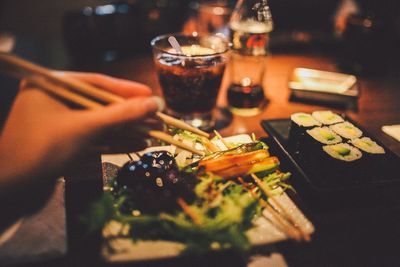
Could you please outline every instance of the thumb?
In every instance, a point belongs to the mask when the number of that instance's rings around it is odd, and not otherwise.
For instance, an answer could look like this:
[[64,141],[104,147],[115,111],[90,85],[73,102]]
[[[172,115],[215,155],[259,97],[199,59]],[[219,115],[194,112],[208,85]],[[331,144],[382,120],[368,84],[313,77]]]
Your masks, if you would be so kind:
[[160,97],[156,96],[150,97],[137,97],[129,99],[122,103],[113,104],[104,108],[90,111],[86,111],[86,118],[85,122],[90,126],[98,130],[111,126],[133,121],[139,120],[164,108],[164,101]]

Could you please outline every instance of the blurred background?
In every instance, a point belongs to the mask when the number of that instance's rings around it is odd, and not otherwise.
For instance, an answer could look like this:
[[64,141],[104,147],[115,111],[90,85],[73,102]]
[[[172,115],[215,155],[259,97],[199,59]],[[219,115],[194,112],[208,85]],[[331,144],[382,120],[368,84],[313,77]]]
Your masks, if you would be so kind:
[[[39,1],[23,0],[0,0],[0,46],[2,50],[10,50],[19,55],[51,68],[90,71],[99,71],[99,66],[108,62],[124,59],[133,59],[140,56],[151,54],[149,42],[155,36],[162,33],[185,31],[212,32],[219,32],[229,35],[227,22],[236,1],[150,0],[107,1],[101,0],[43,0]],[[269,0],[275,29],[271,34],[270,48],[272,53],[319,53],[328,54],[336,58],[337,66],[344,72],[367,76],[375,76],[398,68],[400,64],[398,48],[400,44],[400,0]],[[15,81],[11,81],[2,77],[0,81],[2,91],[0,107],[1,119],[7,114],[9,106],[16,93],[17,85]]]

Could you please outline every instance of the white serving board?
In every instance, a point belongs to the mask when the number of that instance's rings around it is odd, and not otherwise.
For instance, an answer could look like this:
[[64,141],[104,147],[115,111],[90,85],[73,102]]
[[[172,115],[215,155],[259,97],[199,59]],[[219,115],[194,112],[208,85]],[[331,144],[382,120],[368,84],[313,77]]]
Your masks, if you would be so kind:
[[[102,256],[107,262],[114,263],[118,263],[134,261],[152,260],[163,259],[178,257],[184,248],[184,244],[168,241],[142,241],[134,242],[128,238],[118,238],[104,244],[102,250]],[[258,217],[254,222],[255,226],[246,233],[252,245],[256,246],[272,244],[281,241],[290,239],[285,233],[276,227],[274,218],[267,210],[263,210],[263,216]],[[276,196],[280,203],[287,211],[296,225],[300,227],[304,233],[311,234],[314,232],[314,226],[305,216],[287,195],[284,191],[281,195]],[[102,164],[109,163],[122,167],[129,159],[128,154],[114,154],[112,155],[102,155]],[[246,141],[251,143],[251,138],[247,135],[233,136],[225,139],[231,142],[248,140]],[[162,147],[154,147],[148,148],[138,154],[140,154],[152,151],[161,150],[171,151],[176,148],[167,145]],[[112,177],[107,177],[106,172],[103,172],[103,180],[107,181]],[[138,157],[134,154],[130,154],[133,158]]]

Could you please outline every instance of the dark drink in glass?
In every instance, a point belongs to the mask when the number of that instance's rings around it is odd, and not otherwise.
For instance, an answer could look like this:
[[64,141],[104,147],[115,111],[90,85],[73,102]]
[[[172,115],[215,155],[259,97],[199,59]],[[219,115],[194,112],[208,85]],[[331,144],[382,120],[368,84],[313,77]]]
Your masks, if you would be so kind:
[[214,108],[225,67],[225,63],[219,58],[207,59],[201,60],[195,64],[188,62],[183,66],[181,60],[175,60],[168,55],[164,55],[156,62],[158,69],[158,75],[160,84],[163,89],[163,93],[168,107],[177,112],[182,114],[195,113],[201,113],[208,112]]
[[174,50],[168,42],[168,35],[155,38],[152,42],[155,63],[157,68],[159,80],[167,106],[169,112],[173,115],[181,118],[195,126],[205,130],[209,130],[213,127],[212,112],[215,106],[227,60],[227,52],[229,48],[229,43],[225,38],[213,35],[201,36],[195,36],[175,35],[182,48],[183,53],[181,54]]
[[266,61],[269,54],[268,48],[270,39],[270,33],[273,29],[273,22],[267,0],[244,0],[237,2],[231,17],[229,24],[232,46],[231,75],[231,81],[232,85],[228,88],[228,102],[232,112],[235,114],[243,116],[252,116],[260,113],[266,102],[262,86],[266,67]]
[[245,86],[238,84],[231,84],[228,89],[227,98],[230,105],[232,109],[258,109],[262,106],[265,99],[263,88],[259,85],[253,85]]

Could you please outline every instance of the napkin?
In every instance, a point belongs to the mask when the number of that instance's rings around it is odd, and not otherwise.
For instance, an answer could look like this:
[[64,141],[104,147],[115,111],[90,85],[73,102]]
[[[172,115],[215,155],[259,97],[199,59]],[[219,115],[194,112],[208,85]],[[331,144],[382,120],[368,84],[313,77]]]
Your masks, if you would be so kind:
[[389,135],[390,136],[394,138],[398,141],[400,142],[400,125],[387,125],[382,127],[382,131]]
[[66,223],[64,197],[65,187],[64,179],[60,179],[57,183],[54,191],[46,204],[37,212],[29,216],[21,218],[6,230],[0,234],[0,265],[13,264],[17,264],[48,260],[60,257],[66,254],[67,249],[66,238]]

